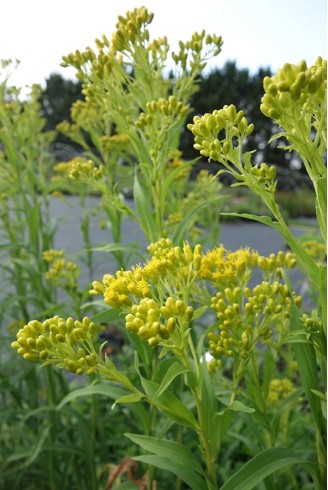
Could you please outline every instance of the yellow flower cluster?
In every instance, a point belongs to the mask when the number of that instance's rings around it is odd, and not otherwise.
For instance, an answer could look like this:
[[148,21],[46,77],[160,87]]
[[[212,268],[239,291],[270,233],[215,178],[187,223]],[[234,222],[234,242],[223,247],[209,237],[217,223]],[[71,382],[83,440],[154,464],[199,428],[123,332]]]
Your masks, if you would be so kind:
[[[184,288],[190,286],[197,276],[197,272],[200,266],[201,256],[201,245],[197,244],[193,250],[187,241],[182,247],[173,247],[172,242],[168,239],[164,239],[148,249],[153,253],[153,257],[145,264],[144,269],[145,275],[155,284],[167,279],[166,283],[170,283],[172,287],[182,292]],[[163,241],[170,244],[167,248],[160,248]]]
[[55,250],[51,249],[43,252],[43,259],[51,265],[48,270],[45,274],[45,278],[50,281],[59,286],[65,289],[75,289],[77,286],[77,281],[80,274],[80,270],[78,266],[73,262],[65,259],[63,250]]
[[171,120],[173,115],[178,119],[183,119],[186,115],[188,113],[189,107],[176,99],[173,95],[170,95],[168,99],[161,98],[157,100],[152,100],[146,104],[146,112],[141,112],[139,118],[135,123],[137,127],[144,129],[145,127],[154,123],[155,124],[155,128],[162,127],[162,118],[169,117]]
[[294,386],[291,380],[287,378],[280,379],[273,379],[270,381],[268,397],[267,399],[269,403],[275,405],[284,399],[294,391]]
[[92,284],[92,288],[89,293],[92,295],[96,295],[103,294],[106,303],[113,307],[128,307],[132,305],[134,298],[145,298],[151,296],[151,291],[144,274],[143,269],[139,266],[138,266],[129,271],[120,270],[114,275],[104,275],[102,283],[98,281],[94,281]]
[[[325,97],[327,85],[327,61],[318,56],[313,66],[308,68],[306,62],[302,61],[297,65],[287,63],[272,77],[265,77],[263,83],[265,94],[262,99],[261,110],[265,115],[279,122],[286,117],[286,107],[293,106],[295,110],[297,106],[304,116],[313,106],[317,100],[322,101]],[[299,112],[297,116],[293,110],[290,114],[291,120],[299,116]]]
[[[241,289],[237,287],[233,289],[227,287],[223,293],[220,292],[212,299],[211,308],[215,310],[220,323],[219,332],[217,333],[212,331],[208,334],[210,353],[214,358],[218,358],[224,354],[230,357],[232,357],[236,348],[239,352],[239,343],[244,350],[248,347],[249,341],[246,346],[244,340],[246,331],[242,331],[247,325],[243,326],[240,311],[240,306],[239,302],[241,293]],[[237,338],[241,335],[242,337],[242,341]]]
[[269,167],[266,163],[263,163],[259,166],[257,166],[251,167],[250,172],[254,175],[255,175],[259,184],[264,184],[268,191],[275,191],[277,183],[276,179],[275,178],[277,174],[277,169],[274,165]]
[[302,244],[307,253],[316,261],[316,263],[324,265],[326,263],[327,253],[326,247],[324,243],[316,240],[312,240],[310,239],[308,240],[302,240]]
[[191,319],[193,315],[193,308],[190,306],[186,306],[184,302],[180,300],[175,300],[171,297],[168,297],[164,305],[160,307],[154,299],[146,298],[142,299],[139,304],[134,304],[131,309],[131,313],[125,316],[126,324],[126,328],[130,331],[138,334],[141,339],[147,341],[152,346],[158,345],[161,341],[169,339],[178,324],[183,327],[184,321],[188,323]]
[[259,257],[258,253],[247,248],[238,250],[233,252],[226,250],[222,244],[221,246],[211,249],[202,256],[200,266],[198,273],[201,278],[213,282],[221,289],[225,287],[231,287],[247,281],[249,279],[251,272],[257,265]]
[[284,310],[285,314],[288,315],[290,310],[290,304],[289,291],[287,286],[276,281],[271,284],[269,282],[263,281],[262,283],[256,286],[251,291],[249,287],[245,289],[245,295],[248,301],[245,306],[245,313],[248,315],[260,315],[264,314],[268,315],[275,314],[280,314]]
[[145,27],[152,22],[154,15],[153,13],[149,13],[145,6],[140,8],[135,8],[134,10],[126,12],[125,17],[119,15],[116,27],[117,29],[112,36],[112,45],[115,51],[123,51],[129,48],[138,41],[142,44],[145,41],[149,41],[149,31]]
[[[288,325],[291,306],[291,298],[287,286],[275,281],[271,283],[264,281],[252,289],[247,287],[243,289],[239,287],[231,288],[226,288],[223,292],[219,292],[212,298],[211,307],[216,312],[219,321],[218,332],[213,330],[208,335],[209,340],[210,354],[216,358],[225,355],[230,357],[234,355],[246,358],[254,348],[256,342],[267,342],[274,334],[279,335],[283,334]],[[294,300],[299,306],[302,299],[298,296],[293,295]]]
[[75,159],[70,172],[69,176],[72,180],[95,181],[99,181],[103,177],[104,173],[104,166],[102,165],[98,167],[90,160],[83,158]]
[[148,48],[149,48],[149,52],[152,58],[153,62],[158,63],[165,61],[167,59],[167,55],[169,50],[169,46],[168,41],[166,36],[164,36],[156,39],[150,42]]
[[[113,275],[104,275],[102,282],[94,280],[90,294],[103,296],[106,303],[113,307],[119,308],[126,312],[126,328],[151,344],[156,345],[174,331],[179,315],[189,321],[190,309],[188,303],[205,305],[214,286],[219,292],[212,299],[211,308],[216,311],[219,322],[218,332],[213,331],[209,334],[210,352],[216,359],[223,354],[230,356],[236,355],[246,358],[257,341],[267,342],[274,334],[283,335],[289,315],[292,301],[287,287],[276,280],[282,267],[288,268],[295,265],[294,254],[281,252],[264,257],[249,249],[242,249],[232,252],[225,249],[222,245],[203,253],[199,243],[193,249],[187,241],[180,247],[174,245],[170,239],[164,238],[148,246],[151,257],[143,266],[139,265],[127,271],[122,270]],[[272,282],[265,281],[251,290],[246,286],[256,266],[261,267],[263,276],[268,275]],[[294,295],[295,302],[300,305],[300,298]]]
[[171,157],[166,166],[168,172],[172,172],[174,170],[179,168],[180,172],[176,175],[176,179],[183,179],[189,176],[191,168],[191,165],[184,165],[186,162],[180,158],[182,153],[178,150],[175,151],[169,156]]
[[10,345],[25,359],[33,362],[42,361],[46,364],[50,363],[66,369],[71,372],[79,375],[83,374],[92,375],[96,370],[98,360],[97,356],[90,346],[92,345],[91,339],[96,329],[96,325],[87,317],[83,318],[82,322],[75,320],[71,317],[65,320],[59,317],[59,315],[41,322],[36,320],[31,321],[17,332],[17,340]]
[[92,283],[91,295],[97,295],[102,294],[106,303],[113,307],[130,307],[135,299],[146,298],[153,297],[152,286],[165,283],[165,288],[170,283],[172,288],[176,288],[182,292],[184,286],[191,283],[195,279],[197,268],[199,268],[201,257],[201,246],[197,244],[193,251],[187,242],[182,247],[173,247],[172,240],[163,238],[161,240],[149,246],[148,248],[153,257],[142,266],[138,265],[129,271],[120,270],[114,275],[105,275],[102,282],[96,281]]
[[109,152],[118,153],[123,153],[130,150],[132,153],[132,148],[131,143],[129,137],[125,134],[115,134],[111,136],[107,136],[105,135],[100,137],[100,142],[102,150],[109,153]]
[[183,216],[182,212],[173,212],[175,213],[170,213],[165,220],[165,225],[167,228],[173,225],[178,225],[176,224],[180,223],[183,218]]
[[[195,32],[192,36],[190,41],[185,42],[179,41],[179,53],[172,53],[172,57],[175,63],[178,65],[180,64],[182,69],[185,70],[187,66],[187,62],[190,55],[192,59],[190,63],[191,68],[195,65],[200,62],[200,55],[204,48],[208,51],[213,53],[214,56],[218,55],[221,51],[222,46],[223,42],[221,36],[213,35],[206,35],[204,30],[200,33]],[[199,64],[199,69],[203,69],[205,65],[204,63]]]
[[50,249],[43,252],[43,260],[49,263],[56,261],[54,260],[60,259],[64,257],[64,252],[65,251],[61,250]]
[[322,331],[324,331],[322,321],[317,310],[313,310],[310,314],[303,314],[301,318],[301,322],[305,332],[306,339],[310,339],[314,346],[317,352],[324,358],[326,357],[327,346],[326,343],[326,338]]
[[[195,138],[194,148],[199,151],[201,155],[208,157],[209,160],[220,161],[225,161],[232,148],[231,143],[229,139],[229,135],[242,140],[252,133],[254,129],[254,125],[248,123],[241,109],[238,113],[234,105],[225,105],[222,109],[216,110],[212,113],[207,113],[202,116],[194,116],[192,124],[188,124],[187,127],[193,134]],[[219,135],[223,130],[225,137],[219,139]]]
[[281,277],[281,269],[285,269],[289,270],[295,267],[297,262],[295,254],[291,252],[286,252],[280,251],[276,254],[272,253],[267,257],[261,256],[258,257],[257,265],[262,271],[264,276],[267,278],[274,274],[277,277]]
[[59,173],[68,175],[70,172],[74,164],[75,159],[73,159],[67,162],[60,162],[55,165],[54,165],[53,169],[54,171]]
[[78,100],[73,103],[71,110],[71,116],[72,120],[76,123],[78,127],[87,126],[92,123],[99,118],[99,112],[97,106],[91,98],[87,100]]

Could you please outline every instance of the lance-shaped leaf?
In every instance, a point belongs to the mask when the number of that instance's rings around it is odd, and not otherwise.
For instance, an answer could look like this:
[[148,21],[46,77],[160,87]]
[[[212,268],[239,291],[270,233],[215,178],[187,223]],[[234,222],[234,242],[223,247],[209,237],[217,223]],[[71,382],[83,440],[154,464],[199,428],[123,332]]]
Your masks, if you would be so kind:
[[301,464],[311,475],[315,483],[316,490],[320,490],[320,478],[317,465],[311,462],[302,460],[300,457],[289,448],[278,448],[276,447],[265,450],[258,454],[239,470],[227,481],[223,485],[219,490],[252,490],[268,476],[281,469],[294,464]]

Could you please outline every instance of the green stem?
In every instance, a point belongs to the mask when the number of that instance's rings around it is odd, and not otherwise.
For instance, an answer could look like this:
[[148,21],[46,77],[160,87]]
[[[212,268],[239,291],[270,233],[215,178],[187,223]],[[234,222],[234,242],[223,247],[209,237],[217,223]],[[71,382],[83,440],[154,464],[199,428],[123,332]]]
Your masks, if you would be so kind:
[[191,389],[192,393],[196,402],[197,416],[200,428],[199,432],[199,436],[201,447],[207,470],[209,489],[217,489],[216,467],[215,462],[215,458],[213,457],[209,441],[210,441],[210,434],[207,433],[204,413],[202,403],[198,393],[196,389]]
[[255,356],[253,356],[250,364],[252,377],[254,382],[257,389],[257,399],[260,404],[256,403],[260,409],[264,417],[265,421],[266,428],[269,436],[270,447],[274,447],[275,441],[271,429],[268,416],[266,404],[263,395],[263,391],[260,383],[259,376]]
[[[199,435],[200,444],[207,471],[208,479],[209,489],[217,489],[216,467],[215,463],[216,457],[212,453],[210,442],[211,435],[208,432],[201,396],[201,392],[200,367],[198,357],[190,335],[189,336],[189,347],[192,353],[195,367],[195,374],[198,382],[196,388],[191,388],[191,391],[195,400],[197,413],[197,419],[199,426],[198,437]],[[182,357],[182,358],[186,367],[190,370],[192,370],[189,358],[186,351]]]
[[[46,366],[44,371],[45,375],[46,391],[48,406],[54,409],[49,411],[49,416],[50,430],[49,432],[50,442],[51,446],[55,441],[56,427],[57,416],[56,418],[55,395],[54,391],[55,381],[52,375],[51,366]],[[57,486],[56,485],[55,474],[56,460],[51,452],[47,451],[47,463],[49,474],[49,486],[50,490],[56,490]]]

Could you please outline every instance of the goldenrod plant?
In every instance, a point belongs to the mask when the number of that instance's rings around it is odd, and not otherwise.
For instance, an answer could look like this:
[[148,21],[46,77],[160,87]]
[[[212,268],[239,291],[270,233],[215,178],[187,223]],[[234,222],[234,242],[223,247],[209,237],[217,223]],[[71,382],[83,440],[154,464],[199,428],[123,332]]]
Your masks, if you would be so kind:
[[[45,120],[41,117],[39,99],[42,87],[35,85],[25,90],[10,85],[10,71],[16,70],[16,63],[4,59],[0,64],[0,238],[0,265],[1,291],[0,296],[1,362],[0,383],[1,387],[0,472],[0,487],[18,488],[23,485],[27,488],[58,488],[56,481],[56,472],[65,458],[65,453],[61,454],[55,443],[58,434],[65,434],[63,426],[72,421],[72,417],[62,414],[58,417],[55,412],[56,405],[69,391],[67,380],[63,373],[49,367],[40,372],[33,366],[27,369],[8,354],[9,337],[32,317],[41,318],[60,307],[57,295],[57,287],[45,278],[47,267],[42,255],[54,246],[56,223],[51,217],[50,201],[54,187],[50,182],[54,158],[49,148],[55,136],[53,132],[44,131]],[[89,457],[89,486],[94,489],[91,459]],[[52,449],[40,453],[45,444]],[[28,482],[31,474],[33,482]],[[74,472],[79,471],[76,464]]]
[[1,266],[3,280],[10,293],[2,304],[2,312],[8,311],[6,319],[27,320],[31,314],[45,310],[52,305],[53,291],[46,284],[42,277],[42,272],[45,268],[42,259],[43,251],[52,247],[55,230],[55,225],[50,217],[49,204],[50,193],[49,182],[53,160],[48,147],[54,138],[54,132],[43,132],[45,121],[40,115],[40,107],[38,100],[42,89],[37,84],[31,87],[25,99],[21,96],[22,89],[10,86],[8,73],[16,67],[15,63],[9,60],[2,60],[0,67],[0,195],[1,208],[0,213],[0,228],[2,244],[1,253],[10,258],[10,262],[3,258]]
[[[179,146],[180,134],[190,108],[190,98],[197,89],[198,78],[208,59],[219,54],[221,50],[222,40],[220,36],[194,32],[190,41],[179,43],[179,53],[172,53],[166,37],[151,40],[148,27],[154,17],[144,6],[126,13],[125,17],[119,16],[115,31],[109,40],[105,35],[96,40],[96,51],[88,47],[83,52],[77,51],[63,57],[63,65],[76,68],[78,79],[82,81],[84,100],[75,102],[71,111],[73,123],[63,122],[57,128],[85,149],[86,157],[103,173],[101,189],[99,184],[92,186],[103,195],[102,205],[105,209],[114,244],[119,247],[121,239],[121,222],[127,214],[138,223],[148,242],[160,239],[166,232],[183,240],[183,232],[191,228],[195,220],[196,209],[191,209],[179,225],[168,231],[165,227],[165,221],[174,210],[181,191],[181,176],[190,170],[190,162],[183,162],[179,157]],[[133,188],[134,208],[130,206],[124,198],[124,192]],[[165,71],[173,61],[172,77],[165,76]],[[71,172],[70,176],[75,179],[82,177],[81,173]],[[197,204],[203,207],[208,204],[208,199]]]
[[[299,241],[294,237],[285,221],[275,200],[276,178],[276,168],[265,163],[253,166],[251,162],[252,152],[243,152],[243,143],[249,134],[254,131],[254,126],[246,120],[242,111],[237,111],[235,105],[231,105],[202,116],[196,116],[189,128],[195,136],[195,148],[210,160],[221,164],[223,168],[217,173],[228,172],[238,181],[234,185],[244,185],[250,188],[265,204],[273,217],[248,215],[239,215],[244,218],[256,220],[278,230],[295,254],[299,267],[304,271],[316,293],[317,299],[317,309],[309,315],[316,318],[316,322],[301,323],[299,314],[295,304],[293,317],[290,325],[291,335],[303,387],[311,407],[317,430],[317,454],[322,473],[325,474],[326,460],[326,416],[324,410],[326,391],[326,379],[327,285],[326,281],[327,275],[325,261],[314,261],[313,247]],[[272,77],[266,77],[263,82],[265,92],[262,99],[261,109],[264,114],[274,120],[282,130],[271,139],[283,136],[287,141],[284,150],[295,150],[299,155],[312,182],[316,197],[316,212],[323,243],[326,244],[327,200],[326,196],[327,186],[326,150],[327,120],[327,62],[320,57],[309,68],[303,60],[298,65],[286,64]],[[314,324],[315,336],[308,329]],[[287,285],[292,286],[287,278]]]
[[[119,165],[119,151],[113,158],[103,150],[98,160],[91,155],[70,164],[70,178],[86,182],[99,189],[107,205],[118,211],[118,230],[121,217],[128,214],[139,224],[149,243],[147,254],[133,266],[104,271],[103,277],[92,282],[89,295],[102,297],[103,311],[92,316],[53,314],[23,322],[11,346],[26,361],[65,370],[69,375],[91,383],[67,394],[56,407],[56,414],[65,413],[78,400],[102,394],[113,402],[111,414],[118,414],[122,405],[128,426],[125,434],[138,450],[131,455],[146,474],[146,489],[174,487],[178,489],[207,490],[228,490],[260,488],[321,489],[325,486],[326,439],[324,406],[325,402],[326,337],[325,316],[326,295],[324,253],[294,238],[275,199],[276,168],[269,164],[251,165],[252,152],[243,152],[243,142],[256,129],[233,104],[195,118],[189,128],[195,136],[195,148],[215,165],[220,164],[219,172],[230,172],[237,180],[236,185],[246,185],[264,202],[271,216],[240,215],[268,225],[279,231],[290,249],[263,256],[248,247],[230,251],[218,243],[207,248],[193,237],[191,244],[186,238],[187,228],[204,204],[195,205],[171,234],[166,220],[172,219],[167,203],[175,203],[174,186],[190,163],[177,164],[179,132],[185,122],[196,79],[209,53],[219,53],[222,42],[220,37],[195,34],[190,42],[180,44],[180,52],[172,55],[176,66],[176,78],[166,80],[161,74],[167,60],[168,46],[166,38],[150,42],[147,27],[153,16],[143,7],[118,18],[117,28],[110,41],[104,36],[97,42],[98,54],[89,49],[66,56],[65,64],[76,68],[83,85],[85,101],[77,103],[76,110],[87,114],[63,129],[78,141],[87,130],[99,150],[103,135],[109,144],[114,136],[128,142],[126,148],[131,162],[136,162],[133,177],[134,208],[128,207],[121,195],[116,170],[109,171],[110,164]],[[319,57],[314,67],[287,65],[272,78],[264,80],[263,112],[278,122],[287,141],[287,147],[298,151],[314,183],[317,199],[318,222],[325,242],[325,178],[326,63]],[[302,299],[290,280],[289,271],[297,267],[301,269],[317,292],[318,301],[309,309],[302,308]],[[49,279],[59,278],[69,288],[76,272],[66,264],[61,252],[49,248],[44,257],[52,266],[47,274]],[[100,338],[104,323],[115,325],[125,341],[126,357],[112,355],[111,345]],[[216,191],[215,182],[203,173],[199,180],[213,195]],[[90,487],[96,489],[102,470],[90,464],[92,475]],[[118,483],[117,488],[138,488],[136,481]],[[196,202],[200,197],[185,194],[186,203]],[[95,433],[92,429],[92,453],[94,457]],[[136,417],[138,423],[131,432],[130,424]]]
[[[285,414],[298,404],[301,393],[294,380],[288,378],[291,351],[283,347],[290,333],[290,323],[293,312],[293,304],[301,305],[301,299],[282,282],[283,273],[296,266],[295,255],[291,252],[272,254],[267,258],[249,249],[241,249],[231,253],[222,246],[205,251],[197,244],[193,249],[187,241],[181,247],[175,246],[170,239],[164,238],[149,245],[150,258],[144,263],[112,275],[106,274],[101,281],[93,281],[90,295],[103,295],[105,303],[111,307],[110,316],[114,310],[124,314],[126,330],[141,341],[134,354],[134,367],[139,379],[132,378],[109,357],[104,354],[95,337],[96,323],[86,316],[82,321],[55,316],[42,322],[33,320],[20,329],[12,346],[26,360],[56,365],[78,375],[87,374],[95,381],[103,379],[122,386],[124,390],[114,404],[147,403],[168,419],[167,430],[174,423],[182,428],[179,441],[161,435],[161,423],[152,435],[125,434],[132,440],[150,453],[134,459],[170,471],[191,488],[218,488],[220,454],[222,438],[231,423],[231,414],[256,413],[261,429],[264,445],[253,482],[272,473],[266,459],[273,458],[273,468],[278,469],[292,463],[304,464],[317,482],[318,477],[314,463],[302,460],[297,454],[275,446],[280,439],[278,429],[283,422],[282,413],[278,418],[273,406],[283,406]],[[111,386],[100,381],[82,394],[102,392],[112,397]],[[183,442],[190,431],[196,436],[195,448],[191,450]],[[255,270],[259,270],[263,280],[253,288],[249,286]],[[266,369],[264,360],[270,363],[270,371],[262,379],[262,369]],[[68,396],[63,404],[80,395],[78,390]],[[235,488],[233,478],[230,483],[226,482],[222,488]],[[283,358],[287,366],[279,370],[277,365]],[[250,477],[249,471],[245,469],[245,476]],[[204,316],[205,327],[200,328]]]

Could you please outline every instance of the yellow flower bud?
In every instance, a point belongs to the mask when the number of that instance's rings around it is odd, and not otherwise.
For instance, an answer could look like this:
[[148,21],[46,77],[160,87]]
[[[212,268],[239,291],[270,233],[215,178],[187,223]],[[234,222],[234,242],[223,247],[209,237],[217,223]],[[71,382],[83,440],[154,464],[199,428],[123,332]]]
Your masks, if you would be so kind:
[[45,361],[48,356],[48,352],[46,350],[42,350],[41,352],[40,350],[39,356],[40,360]]
[[194,310],[192,306],[187,306],[185,313],[185,317],[189,322],[192,318],[194,313]]
[[26,360],[33,362],[35,362],[37,359],[36,355],[32,353],[28,352],[24,354],[23,353],[23,358]]
[[144,321],[142,319],[135,317],[132,322],[135,329],[139,329],[144,326]]
[[150,331],[153,337],[154,336],[156,335],[159,334],[160,328],[160,323],[157,321],[153,323],[150,327]]
[[148,339],[148,344],[152,347],[157,346],[159,343],[159,339],[156,337],[152,337]]
[[170,317],[167,321],[166,323],[166,327],[170,333],[174,331],[176,325],[176,321],[174,317]]
[[138,334],[142,340],[146,340],[150,338],[152,334],[150,328],[147,327],[147,326],[143,326],[139,328],[138,333]]
[[15,349],[16,350],[20,349],[21,347],[19,343],[20,342],[15,341],[11,343],[11,347]]
[[31,337],[27,339],[27,343],[29,348],[31,349],[35,349],[36,345],[36,342],[34,338]]
[[178,314],[182,316],[185,312],[186,311],[186,307],[182,300],[177,300],[175,305],[177,313]]

